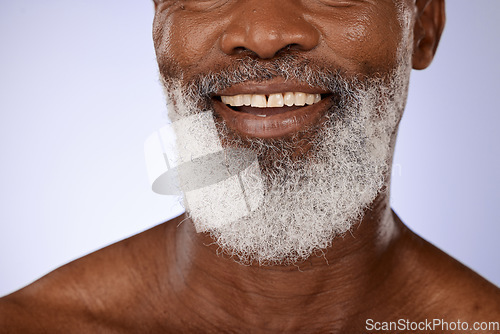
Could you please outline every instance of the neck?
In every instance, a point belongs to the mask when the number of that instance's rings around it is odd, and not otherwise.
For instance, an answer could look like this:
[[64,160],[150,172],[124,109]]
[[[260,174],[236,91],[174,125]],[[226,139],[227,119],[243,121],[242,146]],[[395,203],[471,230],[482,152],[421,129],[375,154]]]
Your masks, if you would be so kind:
[[[388,194],[381,194],[375,201],[362,220],[355,224],[351,232],[335,239],[332,245],[318,256],[313,255],[302,263],[286,266],[260,266],[256,265],[244,266],[221,254],[213,239],[207,234],[195,232],[192,222],[187,219],[178,229],[177,244],[177,264],[179,271],[172,273],[181,284],[180,291],[193,296],[203,297],[201,303],[207,303],[206,312],[218,315],[223,320],[223,314],[230,314],[235,322],[251,319],[252,327],[259,326],[276,329],[299,328],[308,319],[314,319],[314,325],[321,325],[322,315],[330,322],[337,317],[342,328],[341,320],[345,321],[367,307],[373,307],[368,301],[381,284],[385,284],[387,272],[383,269],[390,259],[391,246],[399,234],[399,230],[389,206]],[[234,309],[232,305],[238,305],[238,309]]]

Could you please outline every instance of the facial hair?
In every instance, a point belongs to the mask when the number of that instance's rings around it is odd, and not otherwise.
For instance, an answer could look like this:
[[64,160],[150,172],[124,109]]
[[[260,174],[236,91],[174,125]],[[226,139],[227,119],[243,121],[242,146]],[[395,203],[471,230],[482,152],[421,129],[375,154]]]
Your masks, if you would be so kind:
[[[220,140],[226,149],[238,147],[250,150],[258,157],[260,175],[253,175],[262,181],[263,187],[257,208],[237,219],[226,220],[221,224],[220,211],[231,212],[233,190],[227,187],[223,204],[214,205],[214,199],[198,197],[197,203],[190,203],[187,212],[199,232],[208,232],[219,246],[221,251],[243,264],[257,263],[261,265],[292,264],[305,260],[313,254],[321,255],[337,236],[341,236],[351,229],[382,190],[389,185],[391,146],[406,100],[410,67],[409,60],[410,48],[402,41],[404,47],[397,66],[385,76],[360,79],[348,78],[340,72],[318,66],[290,54],[264,63],[254,59],[244,58],[234,65],[213,73],[201,74],[186,84],[182,79],[163,79],[169,103],[169,116],[174,121],[190,117],[192,124],[184,129],[185,133],[179,135],[177,144],[180,148],[188,144],[182,140],[195,136],[202,142],[213,135],[210,130],[215,122]],[[290,138],[269,140],[240,138],[216,117],[205,117],[213,114],[211,95],[233,84],[249,80],[264,81],[275,77],[298,81],[333,92],[335,101],[328,112],[324,123]],[[294,148],[306,139],[308,150],[297,158]],[[238,156],[232,154],[229,163],[238,164]],[[211,177],[208,169],[206,177]]]

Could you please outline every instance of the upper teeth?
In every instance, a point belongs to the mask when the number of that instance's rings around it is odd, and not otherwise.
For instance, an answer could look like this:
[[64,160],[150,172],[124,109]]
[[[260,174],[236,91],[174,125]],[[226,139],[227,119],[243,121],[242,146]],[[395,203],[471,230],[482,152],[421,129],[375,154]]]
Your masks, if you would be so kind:
[[311,94],[299,92],[288,92],[284,93],[279,93],[267,95],[261,94],[243,94],[231,96],[220,96],[223,103],[234,107],[241,106],[248,106],[261,108],[291,106],[295,105],[298,106],[310,105],[318,102],[322,99],[320,94]]

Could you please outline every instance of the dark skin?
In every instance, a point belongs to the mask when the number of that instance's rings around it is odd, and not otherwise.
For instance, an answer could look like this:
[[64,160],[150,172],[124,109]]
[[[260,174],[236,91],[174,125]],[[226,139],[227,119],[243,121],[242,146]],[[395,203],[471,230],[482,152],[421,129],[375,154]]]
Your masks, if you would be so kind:
[[[500,290],[467,268],[411,232],[389,207],[389,192],[382,192],[349,234],[335,240],[322,257],[313,256],[296,266],[244,266],[220,254],[209,235],[195,232],[192,222],[184,215],[75,261],[62,267],[23,289],[0,299],[0,333],[272,333],[287,332],[310,333],[365,333],[366,320],[385,321],[439,319],[470,322],[500,321]],[[160,67],[165,69],[164,74],[177,75],[169,62],[173,61],[184,71],[186,79],[210,68],[230,63],[243,54],[270,60],[286,47],[312,60],[333,64],[351,76],[381,74],[394,66],[397,45],[401,32],[394,3],[390,1],[286,1],[287,7],[271,1],[167,1],[156,3],[154,36]],[[415,10],[413,68],[422,70],[432,61],[444,24],[444,2],[439,0],[407,1]],[[247,136],[277,136],[263,127],[247,127],[244,122],[235,124],[234,131]],[[262,89],[278,89],[283,83],[277,78]],[[248,83],[231,89],[237,92],[256,84]],[[303,146],[297,151],[308,151]]]

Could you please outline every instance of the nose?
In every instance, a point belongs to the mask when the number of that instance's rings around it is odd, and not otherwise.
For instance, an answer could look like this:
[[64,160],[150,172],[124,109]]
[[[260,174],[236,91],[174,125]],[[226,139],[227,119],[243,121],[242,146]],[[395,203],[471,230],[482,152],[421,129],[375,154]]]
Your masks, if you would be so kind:
[[225,30],[220,39],[220,48],[226,55],[234,55],[245,51],[249,51],[255,54],[260,58],[265,59],[273,58],[280,50],[287,48],[291,48],[303,51],[308,51],[314,49],[318,44],[320,37],[319,31],[315,27],[305,20],[299,7],[294,4],[294,1],[283,1],[263,0],[259,1],[247,0],[241,0],[239,7],[239,15],[234,16]]

